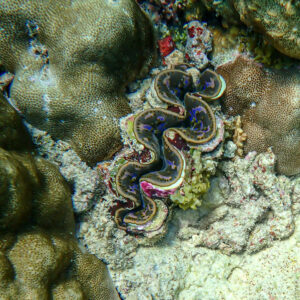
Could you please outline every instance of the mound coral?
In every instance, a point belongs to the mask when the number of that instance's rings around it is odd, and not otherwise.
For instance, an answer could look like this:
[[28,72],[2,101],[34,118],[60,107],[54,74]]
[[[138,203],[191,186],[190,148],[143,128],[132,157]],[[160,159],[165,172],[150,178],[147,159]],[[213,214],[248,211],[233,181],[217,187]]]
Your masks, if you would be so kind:
[[[210,101],[217,99],[223,94],[225,87],[224,79],[211,70],[206,70],[201,74],[199,79],[194,84],[192,75],[186,72],[187,65],[179,65],[161,72],[154,78],[153,89],[157,96],[164,104],[166,108],[159,107],[145,110],[137,114],[134,119],[133,131],[137,141],[145,147],[150,154],[150,159],[131,162],[127,162],[119,170],[116,177],[116,188],[119,194],[130,201],[130,205],[115,209],[115,221],[119,227],[128,231],[142,234],[156,230],[163,223],[167,216],[167,208],[161,199],[173,194],[183,183],[186,171],[188,151],[192,148],[201,149],[202,152],[211,152],[218,146],[224,135],[223,124],[214,114],[211,108],[203,99]],[[196,204],[189,203],[190,207]]]
[[225,22],[233,24],[237,24],[240,20],[248,26],[258,32],[262,33],[267,40],[280,52],[288,56],[299,59],[300,57],[300,40],[299,23],[300,5],[299,1],[295,1],[289,0],[285,1],[279,0],[237,0],[215,1],[202,0],[206,7],[214,10],[223,17]]
[[125,86],[152,62],[155,48],[153,29],[148,18],[133,0],[120,0],[117,4],[112,1],[98,0],[78,1],[64,1],[63,5],[58,1],[51,0],[41,1],[0,0],[0,21],[1,25],[0,46],[0,59],[7,71],[15,75],[8,95],[11,103],[25,118],[30,123],[40,129],[47,131],[54,137],[70,142],[76,151],[85,162],[93,163],[108,158],[121,147],[118,123],[119,118],[130,112],[124,93]]
[[277,158],[277,171],[286,175],[292,175],[300,172],[300,86],[300,78],[298,69],[282,70],[279,71],[266,69],[259,64],[248,58],[243,56],[238,56],[234,61],[224,64],[217,68],[217,72],[222,75],[226,82],[227,87],[224,97],[223,103],[225,112],[229,115],[242,115],[242,128],[247,136],[244,149],[245,153],[251,151],[264,152],[271,146]]
[[[21,121],[18,115],[8,104],[1,96],[0,101],[0,114],[1,126],[8,128],[5,134],[1,135],[0,144],[0,280],[0,296],[4,299],[120,299],[112,286],[108,272],[104,264],[94,256],[81,250],[75,238],[75,225],[72,208],[70,189],[55,166],[39,157],[35,157],[30,154],[31,145],[24,128],[20,130]],[[25,142],[25,146],[21,150],[20,141]],[[9,132],[13,134],[8,137]],[[15,143],[16,147],[11,146]]]

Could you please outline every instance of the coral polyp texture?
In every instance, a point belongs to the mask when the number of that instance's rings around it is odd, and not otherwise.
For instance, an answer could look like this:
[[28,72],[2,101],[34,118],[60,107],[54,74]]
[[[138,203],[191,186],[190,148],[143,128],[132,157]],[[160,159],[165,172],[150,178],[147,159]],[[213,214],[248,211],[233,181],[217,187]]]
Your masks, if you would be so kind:
[[293,175],[300,172],[300,74],[298,68],[278,71],[264,68],[263,66],[244,56],[239,56],[234,60],[218,67],[216,71],[224,77],[227,86],[223,102],[225,112],[229,115],[242,115],[242,129],[247,136],[244,148],[245,153],[251,151],[264,152],[271,146],[277,158],[277,171],[286,175]]
[[300,13],[300,5],[299,1],[287,0],[286,1],[280,0],[258,0],[233,0],[235,10],[239,13],[241,21],[245,23],[246,25],[263,34],[277,50],[288,56],[300,59],[300,21],[299,17]]
[[151,22],[134,0],[107,1],[103,0],[72,1],[68,0],[63,3],[54,0],[42,1],[34,0],[26,1],[0,0],[0,21],[1,25],[0,46],[0,59],[6,69],[15,76],[10,88],[9,101],[25,118],[31,124],[50,133],[53,137],[70,142],[76,151],[85,162],[93,163],[108,158],[121,147],[120,135],[118,125],[119,118],[130,112],[127,99],[124,95],[125,86],[131,81],[153,61],[155,51],[155,41]]
[[299,17],[300,13],[300,5],[299,1],[287,0],[229,0],[219,1],[201,0],[209,10],[215,10],[217,14],[223,17],[226,24],[238,24],[240,20],[250,28],[264,35],[264,36],[277,50],[286,55],[295,58],[300,59],[300,21]]
[[115,211],[115,220],[119,227],[130,232],[145,234],[159,230],[168,215],[168,208],[163,200],[174,193],[183,184],[188,162],[189,150],[193,148],[199,149],[203,152],[212,152],[218,145],[222,139],[223,134],[221,121],[216,117],[208,104],[205,100],[210,101],[217,99],[222,95],[225,89],[225,83],[221,76],[210,70],[205,70],[197,81],[193,83],[193,77],[186,71],[187,65],[181,65],[162,71],[154,78],[154,90],[158,98],[165,104],[166,108],[159,107],[145,110],[137,114],[134,119],[133,130],[136,139],[149,153],[149,159],[142,161],[127,162],[119,170],[116,177],[116,187],[119,194],[129,200],[130,204]]
[[[21,119],[1,95],[0,100],[0,123],[7,131],[1,132],[0,145],[0,281],[0,299],[120,299],[113,287],[105,264],[92,255],[82,250],[75,238],[75,223],[72,209],[71,194],[69,187],[55,166],[43,159],[32,155],[29,136],[21,126]],[[23,142],[23,148],[19,144]],[[11,133],[10,137],[6,133]]]

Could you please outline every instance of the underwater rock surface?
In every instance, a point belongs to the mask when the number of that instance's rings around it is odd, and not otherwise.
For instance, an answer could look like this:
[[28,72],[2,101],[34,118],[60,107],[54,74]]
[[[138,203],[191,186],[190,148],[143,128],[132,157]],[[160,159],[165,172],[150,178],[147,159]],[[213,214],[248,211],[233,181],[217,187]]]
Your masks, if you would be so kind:
[[[129,200],[122,199],[116,192],[116,176],[120,167],[127,163],[150,163],[149,171],[140,176],[155,177],[163,165],[163,143],[159,143],[159,151],[152,153],[147,146],[154,138],[146,134],[162,128],[146,121],[146,111],[156,111],[158,118],[163,110],[170,114],[169,105],[161,100],[155,90],[152,79],[164,73],[162,65],[169,67],[189,61],[185,56],[186,29],[179,25],[196,19],[198,25],[206,21],[208,30],[214,34],[212,45],[211,35],[197,35],[193,47],[206,53],[210,67],[222,65],[243,52],[271,65],[276,60],[276,67],[286,69],[285,60],[269,58],[270,52],[261,51],[261,39],[255,42],[246,27],[221,29],[221,25],[230,26],[223,19],[213,16],[214,10],[239,24],[239,15],[232,5],[235,1],[170,1],[137,0],[152,14],[160,41],[166,42],[160,48],[162,59],[158,68],[151,70],[150,77],[135,81],[127,87],[129,104],[125,109],[134,113],[118,120],[114,119],[111,125],[116,129],[119,123],[123,147],[111,161],[104,161],[93,167],[89,166],[62,140],[54,140],[47,134],[29,126],[39,158],[29,154],[33,149],[31,142],[26,146],[27,156],[33,159],[24,165],[17,160],[21,157],[18,153],[4,154],[14,163],[10,169],[16,173],[34,166],[37,176],[23,176],[19,182],[29,190],[23,200],[37,208],[32,213],[40,209],[47,215],[53,212],[53,217],[43,218],[33,215],[30,221],[47,223],[47,228],[37,227],[27,220],[23,208],[32,209],[20,200],[14,212],[4,215],[1,224],[7,227],[7,220],[16,219],[8,225],[19,231],[20,224],[25,224],[15,242],[7,239],[3,248],[2,237],[0,233],[0,250],[6,254],[0,257],[0,289],[13,278],[12,268],[7,262],[6,255],[14,262],[17,271],[24,270],[25,288],[45,278],[41,273],[64,275],[64,281],[55,281],[47,291],[55,298],[72,298],[74,294],[91,299],[117,297],[112,287],[104,264],[93,256],[84,252],[74,238],[74,222],[70,207],[70,190],[56,168],[43,159],[56,163],[71,188],[73,204],[76,214],[77,236],[87,249],[108,264],[113,280],[123,299],[141,300],[185,300],[280,299],[299,300],[300,231],[300,175],[286,176],[276,174],[276,160],[281,156],[264,144],[260,154],[247,149],[242,116],[229,117],[222,112],[221,105],[228,104],[228,97],[208,103],[209,108],[201,102],[202,108],[211,112],[203,124],[216,123],[216,133],[213,139],[187,152],[187,168],[182,183],[172,195],[174,185],[166,190],[142,179],[141,192],[163,205],[157,205],[159,216],[151,225],[162,230],[157,238],[143,233],[148,225],[129,225],[133,230],[130,234],[116,225],[114,212],[121,209],[119,225],[127,225],[124,220],[145,217],[139,215],[138,208],[143,206],[142,198],[133,198],[137,210],[132,211]],[[41,40],[45,30],[56,34],[65,30],[55,29],[64,20],[50,10],[46,12],[55,22],[49,22],[39,33],[35,23],[27,24],[25,40],[33,45],[35,63],[44,70],[38,80],[47,86],[49,82],[43,79],[54,79],[47,72],[55,70],[52,63],[56,58],[49,55],[51,47],[55,48],[63,38],[58,34],[52,46]],[[119,40],[115,39],[113,54],[103,80],[115,80],[110,87],[118,92],[130,75],[134,79],[143,64],[148,65],[147,57],[137,57],[132,74],[128,64],[122,64],[125,69],[119,72],[120,60],[129,56],[120,54]],[[6,116],[0,116],[0,141],[12,150],[21,148],[28,136],[15,112],[8,106],[11,111],[6,114],[12,125],[6,126]],[[77,15],[82,16],[81,25],[91,27],[97,36],[99,28],[94,18],[99,12],[94,9],[99,3],[113,5],[130,2],[137,9],[134,1],[65,1],[66,7],[71,3],[80,10]],[[66,85],[70,77],[81,80],[77,96],[94,89],[80,71],[77,78],[76,71],[81,70],[81,59],[100,49],[93,46],[96,40],[87,33],[85,45],[93,45],[79,57],[70,56],[75,72],[69,75]],[[278,128],[282,139],[292,135],[288,145],[297,145],[297,108],[294,114],[287,114],[280,121]],[[16,12],[22,11],[32,4],[44,13],[45,8],[61,4],[56,1],[0,1],[1,5],[17,3]],[[245,89],[253,89],[245,74],[241,71],[229,72],[232,80],[245,76],[244,85],[234,86],[229,79],[230,92],[246,98]],[[283,88],[287,101],[281,101],[288,106],[298,97],[291,97],[295,84],[281,86],[289,77],[280,75],[274,93]],[[10,81],[17,78],[10,72],[0,74],[0,89],[10,96]],[[254,93],[258,98],[273,85],[265,82],[270,79],[263,66],[262,79]],[[161,76],[164,81],[160,90],[166,94],[178,95],[177,84],[169,88],[168,77]],[[53,197],[44,197],[45,207],[38,201],[30,201],[32,187],[41,192],[34,199],[53,193]],[[64,185],[62,190],[50,188],[49,172]],[[268,5],[280,2],[286,11],[293,9],[295,1],[269,1]],[[187,144],[171,133],[171,139],[179,149],[186,148]],[[190,113],[192,109],[185,110],[188,116],[199,121],[206,114]],[[188,73],[196,83],[200,71],[191,67]],[[201,2],[207,2],[213,9],[208,15]],[[112,19],[113,35],[121,24]],[[61,45],[58,58],[70,52]],[[61,195],[62,205],[49,205]],[[117,65],[113,77],[110,67],[115,58]],[[206,61],[197,61],[201,53],[191,51],[199,65]],[[289,125],[295,126],[290,135],[283,133]],[[254,43],[248,48],[235,41],[244,41]],[[161,159],[154,171],[151,164],[157,157]],[[69,27],[65,38],[77,36]],[[31,178],[37,178],[38,184],[27,187]],[[259,123],[265,129],[268,125],[262,116]],[[167,200],[157,201],[158,196],[170,195]],[[125,192],[130,191],[130,185],[123,180]],[[201,122],[194,122],[194,129],[200,129]],[[180,122],[185,129],[191,120]],[[272,114],[276,115],[280,109],[275,105]],[[177,108],[174,112],[177,120],[181,110]],[[43,170],[37,167],[37,160],[42,162]],[[95,296],[99,288],[106,294]],[[140,129],[139,134],[134,134],[134,125]],[[132,30],[122,37],[136,35]],[[254,7],[244,7],[242,13],[248,14],[247,10]],[[72,25],[74,16],[66,15]],[[131,18],[126,17],[121,21],[127,24]],[[227,30],[228,36],[222,40],[222,34]],[[299,152],[293,150],[295,162]],[[270,11],[266,20],[277,12]],[[48,264],[38,263],[45,257]],[[129,42],[128,54],[134,48]],[[148,44],[148,53],[155,50]],[[76,50],[78,41],[72,38]],[[127,101],[122,90],[121,99]],[[249,153],[242,158],[244,149]],[[296,32],[289,31],[289,38]],[[0,205],[7,198],[0,198]],[[151,31],[145,18],[145,26]],[[72,28],[77,31],[78,22]],[[93,135],[87,144],[95,140]],[[38,267],[25,269],[27,265]],[[268,50],[274,51],[269,43]],[[82,63],[89,66],[89,60]],[[209,54],[211,44],[214,49]],[[0,65],[1,72],[6,70]],[[22,65],[16,68],[22,71]],[[178,177],[170,173],[171,178]],[[206,45],[201,44],[202,38]]]
[[225,27],[227,27],[231,24],[239,24],[240,20],[250,28],[264,35],[264,36],[277,50],[286,55],[295,58],[300,59],[300,22],[299,24],[300,5],[298,1],[284,0],[223,0],[219,1],[203,0],[202,1],[208,9],[216,11],[217,15],[224,18]]

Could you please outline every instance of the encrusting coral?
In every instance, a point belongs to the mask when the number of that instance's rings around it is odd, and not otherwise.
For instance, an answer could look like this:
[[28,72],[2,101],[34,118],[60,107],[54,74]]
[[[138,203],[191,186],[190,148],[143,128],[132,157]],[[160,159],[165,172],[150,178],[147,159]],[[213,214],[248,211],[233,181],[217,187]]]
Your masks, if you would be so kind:
[[18,115],[1,95],[0,102],[0,122],[1,128],[8,128],[0,137],[0,253],[0,297],[4,299],[95,299],[120,299],[113,287],[105,265],[93,255],[84,252],[78,244],[75,238],[75,223],[72,209],[70,189],[55,166],[41,158],[33,156],[31,152],[32,148],[26,131],[21,128],[21,121]]
[[64,1],[63,5],[58,1],[50,0],[44,1],[0,0],[0,21],[1,25],[0,46],[0,59],[7,71],[15,75],[8,94],[10,103],[23,115],[28,122],[40,129],[48,131],[53,137],[70,142],[81,158],[86,162],[93,163],[107,158],[120,149],[121,145],[118,123],[119,118],[131,112],[124,94],[125,86],[131,81],[152,62],[155,55],[155,40],[151,22],[134,0],[107,1],[103,0],[71,1]]
[[241,115],[242,119],[242,129],[248,137],[243,148],[245,153],[251,151],[264,152],[271,146],[277,158],[277,171],[286,175],[292,175],[300,172],[300,86],[300,78],[299,71],[295,69],[282,70],[278,71],[264,68],[259,64],[244,56],[238,56],[235,60],[222,65],[217,68],[217,72],[223,76],[226,82],[227,87],[224,96],[223,104],[225,112],[230,116]]
[[[219,145],[223,138],[224,130],[223,122],[215,116],[207,102],[217,99],[222,95],[225,89],[225,83],[221,76],[210,70],[205,70],[195,83],[193,77],[187,71],[188,65],[179,65],[161,72],[154,78],[153,89],[157,96],[164,104],[166,108],[159,107],[145,110],[137,114],[134,119],[133,131],[137,141],[149,152],[149,159],[125,163],[119,170],[116,176],[116,190],[120,195],[129,200],[128,203],[115,210],[115,221],[119,227],[130,232],[145,234],[158,230],[165,220],[168,214],[168,208],[161,199],[167,198],[174,193],[183,183],[187,167],[187,156],[189,156],[189,150],[194,148],[199,149],[203,152],[212,152]],[[191,201],[190,206],[196,205]],[[207,185],[202,191],[207,190]]]

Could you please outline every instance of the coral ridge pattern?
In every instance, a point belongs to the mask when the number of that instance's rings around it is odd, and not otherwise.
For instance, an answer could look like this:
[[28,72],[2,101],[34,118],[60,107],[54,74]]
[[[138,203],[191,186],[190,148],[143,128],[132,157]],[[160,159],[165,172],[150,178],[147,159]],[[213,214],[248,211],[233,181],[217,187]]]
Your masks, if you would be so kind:
[[300,73],[298,68],[293,68],[278,70],[267,69],[246,56],[240,55],[233,60],[218,67],[217,72],[225,79],[227,87],[222,102],[225,113],[231,116],[241,115],[242,129],[248,137],[245,143],[245,154],[251,151],[256,151],[259,153],[266,152],[269,147],[273,147],[272,148],[277,160],[277,171],[282,174],[289,175],[297,175],[300,171]]
[[26,131],[19,116],[0,94],[0,299],[57,299],[107,299],[115,300],[119,298],[113,286],[105,264],[93,255],[88,253],[79,246],[75,237],[75,222],[72,207],[70,188],[59,172],[57,167],[44,159],[31,154],[33,153],[29,135]]
[[76,1],[36,0],[0,0],[0,59],[5,69],[15,76],[10,88],[9,99],[11,103],[25,118],[32,125],[51,134],[53,138],[69,142],[82,159],[91,164],[108,158],[122,147],[117,120],[131,111],[124,93],[126,85],[133,80],[152,62],[155,55],[155,41],[153,29],[149,19],[134,0],[120,0],[116,1],[96,0]]

